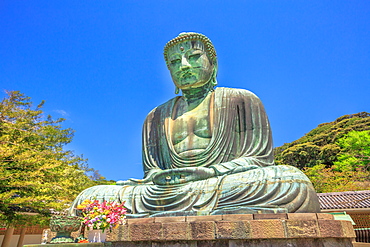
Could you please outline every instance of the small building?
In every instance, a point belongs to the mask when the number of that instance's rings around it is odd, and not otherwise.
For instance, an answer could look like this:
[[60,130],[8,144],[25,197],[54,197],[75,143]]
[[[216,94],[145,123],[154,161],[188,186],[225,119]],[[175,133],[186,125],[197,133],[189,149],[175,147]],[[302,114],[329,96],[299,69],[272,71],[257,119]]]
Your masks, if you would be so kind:
[[317,194],[318,196],[322,213],[329,213],[333,214],[336,219],[344,216],[342,215],[349,215],[354,223],[353,227],[354,227],[356,234],[356,242],[365,242],[370,243],[370,190],[365,190],[363,191],[350,191],[342,192],[320,193]]
[[[0,227],[0,246],[21,247],[26,244],[40,244],[41,242],[41,237],[43,230],[48,227],[42,227],[35,225],[36,226],[31,226],[23,228],[21,227],[8,229]],[[10,234],[10,237],[7,244],[3,243],[6,234]]]

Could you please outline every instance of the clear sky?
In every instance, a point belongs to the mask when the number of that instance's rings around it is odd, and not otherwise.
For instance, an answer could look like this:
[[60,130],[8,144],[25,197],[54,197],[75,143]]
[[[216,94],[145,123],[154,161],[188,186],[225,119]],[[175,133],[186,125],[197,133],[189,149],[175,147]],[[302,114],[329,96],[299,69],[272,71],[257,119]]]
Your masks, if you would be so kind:
[[45,112],[55,118],[66,117],[63,127],[71,127],[76,131],[74,141],[66,147],[87,158],[90,165],[108,179],[142,178],[141,151],[141,130],[143,121],[150,110],[175,96],[172,82],[163,58],[163,48],[167,41],[184,31],[193,31],[203,33],[211,39],[217,51],[219,67],[218,80],[219,86],[248,89],[258,95],[264,104],[272,125],[275,147],[296,140],[321,123],[333,121],[340,116],[370,110],[369,96],[370,90],[370,0],[327,1],[317,0],[266,1],[262,0],[219,1],[197,0],[178,1],[166,0],[139,0],[86,1],[66,0],[61,1],[39,0],[28,1],[0,0],[0,97],[5,97],[4,90],[19,90],[32,98],[35,105],[42,100],[46,101]]

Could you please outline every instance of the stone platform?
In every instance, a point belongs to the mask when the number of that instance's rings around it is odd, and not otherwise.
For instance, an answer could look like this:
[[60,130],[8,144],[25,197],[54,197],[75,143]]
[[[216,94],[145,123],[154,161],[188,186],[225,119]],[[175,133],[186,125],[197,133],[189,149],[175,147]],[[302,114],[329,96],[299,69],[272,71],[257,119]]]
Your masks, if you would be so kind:
[[219,246],[233,246],[237,247],[252,246],[308,246],[323,246],[327,247],[352,246],[352,241],[354,241],[355,235],[351,222],[334,220],[332,215],[319,213],[283,213],[281,214],[254,214],[232,215],[202,216],[166,217],[156,218],[128,219],[128,224],[121,226],[108,235],[108,241],[112,242],[112,246],[128,246],[132,247],[147,246],[174,246],[178,247]]
[[248,246],[257,247],[281,247],[285,246],[296,247],[330,247],[353,246],[352,242],[355,238],[355,234],[351,222],[345,221],[334,220],[332,215],[319,213],[291,213],[277,214],[254,214],[232,215],[202,216],[164,217],[152,218],[128,219],[127,224],[119,227],[108,234],[108,238],[106,243],[67,244],[61,245],[56,244],[50,245],[37,245],[45,247],[48,246],[57,247],[66,246],[66,247],[77,246],[82,247],[86,246],[107,247],[142,247],[146,246],[157,247],[161,246],[168,247],[228,247],[244,247]]

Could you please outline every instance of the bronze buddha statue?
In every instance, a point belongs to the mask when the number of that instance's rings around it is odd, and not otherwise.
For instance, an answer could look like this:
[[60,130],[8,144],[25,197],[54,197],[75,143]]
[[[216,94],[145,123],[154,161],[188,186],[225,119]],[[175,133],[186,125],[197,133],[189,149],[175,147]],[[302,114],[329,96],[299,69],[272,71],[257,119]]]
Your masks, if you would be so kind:
[[216,88],[217,60],[215,49],[207,37],[198,33],[182,33],[166,44],[164,54],[167,66],[171,74],[177,93],[181,90],[182,94],[153,109],[148,115],[143,125],[143,158],[144,178],[117,182],[117,185],[102,185],[89,188],[82,192],[73,203],[71,209],[86,199],[91,199],[124,201],[131,217],[226,214],[243,213],[312,212],[319,212],[319,202],[311,182],[301,171],[292,166],[274,166],[272,136],[269,122],[263,106],[258,97],[251,92],[243,89]]

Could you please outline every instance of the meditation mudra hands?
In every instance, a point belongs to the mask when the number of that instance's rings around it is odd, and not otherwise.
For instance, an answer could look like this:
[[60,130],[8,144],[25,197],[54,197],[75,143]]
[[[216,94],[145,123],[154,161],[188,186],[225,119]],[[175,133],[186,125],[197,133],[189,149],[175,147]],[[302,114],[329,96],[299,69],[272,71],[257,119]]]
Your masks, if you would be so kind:
[[155,174],[153,177],[153,183],[159,185],[169,185],[186,183],[188,182],[202,180],[207,179],[213,177],[215,177],[215,173],[214,169],[210,168],[202,167],[189,167],[187,168],[180,168],[168,170],[164,170]]
[[116,185],[125,185],[146,184],[169,185],[180,184],[195,181],[207,179],[216,176],[214,169],[210,168],[202,167],[189,167],[185,168],[170,169],[166,170],[156,169],[152,170],[150,174],[143,179],[130,179],[127,181],[117,181]]

